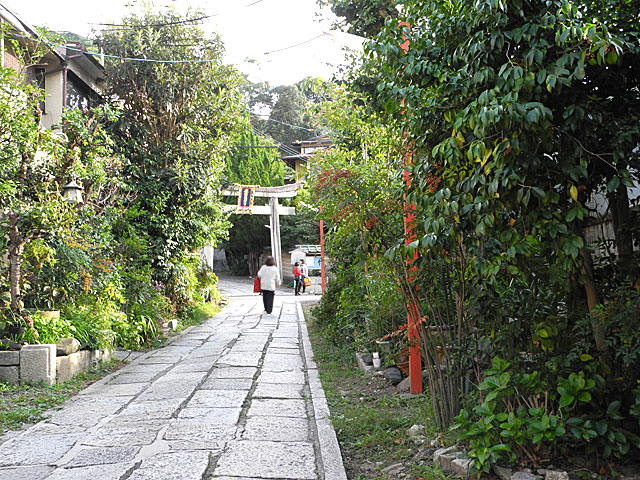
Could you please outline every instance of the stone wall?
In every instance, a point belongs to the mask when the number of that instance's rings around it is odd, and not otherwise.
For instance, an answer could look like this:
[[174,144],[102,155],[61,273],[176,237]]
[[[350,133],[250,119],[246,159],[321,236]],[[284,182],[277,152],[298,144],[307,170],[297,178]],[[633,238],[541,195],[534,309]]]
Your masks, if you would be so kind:
[[43,382],[50,385],[68,380],[78,373],[88,370],[94,366],[107,361],[111,358],[111,352],[107,350],[85,351],[85,350],[63,356],[56,356],[56,344],[45,344],[43,345],[24,345],[20,351],[0,351],[0,378],[12,384],[17,384]]

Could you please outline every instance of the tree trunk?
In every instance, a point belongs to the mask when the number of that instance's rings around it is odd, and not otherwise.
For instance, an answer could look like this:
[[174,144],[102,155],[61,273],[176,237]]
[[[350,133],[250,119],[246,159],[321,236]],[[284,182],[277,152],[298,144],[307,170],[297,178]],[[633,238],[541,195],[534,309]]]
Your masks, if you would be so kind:
[[616,246],[618,258],[618,264],[624,276],[630,275],[633,265],[632,260],[633,250],[630,212],[629,205],[628,189],[625,185],[621,183],[617,190],[609,194],[609,209],[611,213],[615,237]]
[[20,287],[22,274],[21,270],[22,256],[23,249],[26,241],[25,237],[19,232],[18,225],[19,216],[14,212],[9,212],[9,236],[10,240],[9,247],[9,261],[11,310],[16,314],[21,314],[22,307],[21,302],[21,291]]
[[605,332],[602,323],[594,311],[595,307],[600,303],[593,273],[593,264],[591,254],[585,248],[581,248],[580,253],[583,259],[582,273],[585,278],[585,285],[584,285],[588,309],[592,318],[592,325],[594,333],[594,338],[597,350],[600,352],[606,351]]

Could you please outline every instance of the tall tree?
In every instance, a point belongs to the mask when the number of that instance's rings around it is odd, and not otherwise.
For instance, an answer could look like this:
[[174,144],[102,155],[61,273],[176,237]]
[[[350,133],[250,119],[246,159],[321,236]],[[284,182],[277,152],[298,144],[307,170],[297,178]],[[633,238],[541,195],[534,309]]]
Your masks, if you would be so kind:
[[311,124],[311,120],[307,111],[312,102],[316,100],[311,91],[303,87],[304,81],[291,85],[283,85],[273,88],[269,88],[268,84],[263,84],[250,92],[251,96],[248,100],[249,107],[256,111],[267,112],[264,116],[256,115],[253,122],[256,128],[268,135],[276,142],[282,144],[288,144],[313,137],[317,133]]
[[223,48],[218,36],[209,37],[189,19],[198,16],[198,12],[190,12],[184,17],[171,10],[161,13],[147,11],[124,18],[123,26],[103,31],[98,43],[113,57],[106,64],[110,94],[122,104],[122,115],[114,130],[119,147],[131,159],[125,167],[125,181],[135,196],[132,206],[138,213],[130,216],[130,221],[147,243],[158,280],[175,280],[181,262],[190,251],[211,243],[225,235],[228,228],[217,193],[231,134],[239,121],[240,110],[237,71],[222,63]]
[[[237,183],[247,185],[276,186],[284,184],[285,165],[279,157],[278,150],[274,144],[255,134],[252,129],[249,118],[245,118],[245,125],[234,139],[234,144],[227,159],[226,174],[229,183]],[[238,273],[246,273],[244,266],[247,265],[249,275],[256,275],[260,255],[270,243],[269,231],[264,227],[266,217],[247,215],[235,215],[230,218],[234,226],[230,231],[229,240],[225,245],[230,261]],[[258,203],[262,199],[256,199]],[[247,261],[243,261],[246,255]]]
[[100,108],[88,115],[74,110],[66,112],[60,126],[66,137],[41,129],[39,102],[43,94],[37,87],[25,83],[23,78],[10,69],[0,69],[0,250],[8,249],[11,311],[19,318],[23,308],[22,269],[24,249],[31,241],[70,229],[76,216],[74,209],[63,197],[63,186],[71,180],[91,185],[104,176],[104,166],[111,152],[110,141],[103,130],[103,121],[113,118],[108,108]]
[[393,0],[331,0],[328,2],[324,0],[317,0],[323,6],[328,3],[335,15],[343,19],[337,26],[346,26],[346,30],[350,33],[371,38],[378,34],[384,26],[387,19],[398,17],[397,2]]

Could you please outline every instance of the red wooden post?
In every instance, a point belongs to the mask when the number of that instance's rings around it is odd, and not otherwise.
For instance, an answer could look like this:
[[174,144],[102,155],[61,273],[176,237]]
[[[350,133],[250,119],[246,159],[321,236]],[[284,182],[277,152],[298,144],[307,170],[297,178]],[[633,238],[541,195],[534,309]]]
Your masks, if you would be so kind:
[[[409,360],[410,393],[414,394],[418,394],[422,393],[422,367],[419,336],[417,325],[420,319],[420,313],[416,304],[410,301],[407,306],[408,310],[408,335],[410,351]],[[404,170],[403,179],[405,184],[404,203],[404,225],[405,245],[408,245],[417,239],[417,235],[415,231],[416,215],[416,204],[407,201],[407,193],[412,181],[410,172],[408,167],[412,164],[412,153],[410,145],[406,145],[404,156]],[[417,259],[417,251],[407,257],[406,261],[408,276],[408,281],[410,286],[415,282],[417,271],[417,267],[415,263]],[[403,35],[404,42],[400,45],[406,54],[409,49],[409,39]],[[409,24],[405,22],[399,22],[400,28],[409,27]],[[405,130],[404,134],[405,140],[408,134]],[[402,105],[404,106],[406,100],[402,99]]]

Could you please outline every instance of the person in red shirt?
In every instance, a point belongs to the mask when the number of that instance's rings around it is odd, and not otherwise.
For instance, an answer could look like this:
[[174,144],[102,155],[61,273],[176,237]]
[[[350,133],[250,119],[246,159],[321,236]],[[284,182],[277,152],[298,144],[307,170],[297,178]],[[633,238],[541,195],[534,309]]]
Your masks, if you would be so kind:
[[302,282],[301,278],[302,278],[301,270],[299,264],[299,262],[295,262],[294,267],[294,287],[295,295],[300,295],[301,282]]

